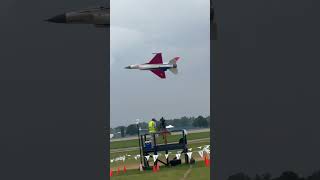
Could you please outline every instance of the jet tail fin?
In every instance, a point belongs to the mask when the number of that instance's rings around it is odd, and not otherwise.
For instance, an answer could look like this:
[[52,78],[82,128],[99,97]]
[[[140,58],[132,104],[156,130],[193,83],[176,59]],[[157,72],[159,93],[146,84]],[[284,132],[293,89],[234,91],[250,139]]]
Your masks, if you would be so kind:
[[177,65],[176,65],[178,60],[179,60],[180,57],[176,57],[174,58],[171,60],[170,60],[168,64],[173,64],[173,68],[168,69],[174,74],[178,74],[178,72]]
[[178,74],[178,69],[176,68],[170,68],[169,70],[174,74]]
[[169,64],[176,64],[176,63],[179,59],[181,57],[177,57],[173,58],[173,59],[169,61]]

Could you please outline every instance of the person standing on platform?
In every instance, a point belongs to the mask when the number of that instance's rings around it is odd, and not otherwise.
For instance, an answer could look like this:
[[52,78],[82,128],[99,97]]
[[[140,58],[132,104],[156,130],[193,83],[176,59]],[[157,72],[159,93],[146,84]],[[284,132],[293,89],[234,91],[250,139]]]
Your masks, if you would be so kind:
[[151,118],[153,119],[149,121],[148,125],[149,133],[151,137],[150,139],[151,141],[152,146],[156,145],[154,144],[154,140],[156,131],[156,122],[155,118]]
[[170,134],[167,129],[166,127],[166,123],[164,118],[162,117],[160,120],[160,131],[162,135],[164,142],[164,144],[167,144],[167,135],[169,135]]

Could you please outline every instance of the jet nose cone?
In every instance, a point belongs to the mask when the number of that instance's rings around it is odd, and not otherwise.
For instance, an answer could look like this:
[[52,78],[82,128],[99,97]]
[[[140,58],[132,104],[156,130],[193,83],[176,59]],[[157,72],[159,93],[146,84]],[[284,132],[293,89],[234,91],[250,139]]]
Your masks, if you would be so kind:
[[66,23],[66,15],[65,14],[62,14],[55,16],[46,20],[46,21],[56,23]]
[[131,67],[130,66],[126,66],[125,69],[131,69]]

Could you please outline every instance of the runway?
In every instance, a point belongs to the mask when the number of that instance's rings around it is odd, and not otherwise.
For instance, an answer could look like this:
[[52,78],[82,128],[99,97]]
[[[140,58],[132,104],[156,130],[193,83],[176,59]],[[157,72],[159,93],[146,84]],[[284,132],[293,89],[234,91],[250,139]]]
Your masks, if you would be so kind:
[[[110,139],[110,142],[123,141],[137,139],[137,134],[136,136],[132,136],[123,138]],[[210,128],[202,128],[204,129],[199,129],[187,130],[187,133],[191,134],[192,133],[208,132],[210,131]],[[181,132],[174,132],[176,133],[172,133],[172,135],[178,134]]]
[[[137,150],[140,148],[136,147],[130,147],[128,148],[123,148],[111,149],[110,152],[111,153],[123,152]],[[206,142],[210,143],[210,138],[203,138],[201,139],[190,140],[189,139],[188,144],[192,144],[197,143]]]

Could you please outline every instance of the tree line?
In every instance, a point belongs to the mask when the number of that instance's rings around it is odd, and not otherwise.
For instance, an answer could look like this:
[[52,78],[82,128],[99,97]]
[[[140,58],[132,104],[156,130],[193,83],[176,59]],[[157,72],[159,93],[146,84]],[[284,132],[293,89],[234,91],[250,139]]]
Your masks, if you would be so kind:
[[[210,116],[205,117],[201,116],[195,117],[188,117],[184,116],[184,117],[172,119],[165,119],[167,125],[172,125],[176,129],[183,129],[202,128],[206,128],[210,127]],[[136,135],[138,131],[137,126],[136,124],[131,124],[127,126],[118,126],[114,128],[111,128],[110,131],[111,133],[116,135],[119,134],[118,136],[124,137],[127,135]],[[147,130],[148,128],[148,122],[142,122],[138,124],[141,128],[142,129]],[[158,120],[156,125],[160,124]]]
[[273,176],[269,173],[265,173],[260,175],[258,174],[253,177],[251,177],[244,173],[239,173],[229,176],[230,177],[226,180],[320,180],[320,170],[316,171],[307,177],[302,177],[300,176],[296,173],[292,171],[285,171],[278,177],[271,177]]

